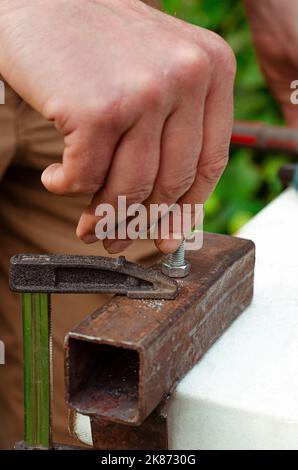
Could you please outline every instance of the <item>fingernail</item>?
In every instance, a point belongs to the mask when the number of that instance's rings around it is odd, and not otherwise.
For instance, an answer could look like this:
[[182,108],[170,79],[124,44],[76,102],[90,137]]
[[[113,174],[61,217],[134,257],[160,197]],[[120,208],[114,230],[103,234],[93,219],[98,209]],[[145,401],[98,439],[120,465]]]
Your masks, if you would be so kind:
[[85,235],[82,239],[84,243],[89,244],[93,243],[99,240],[98,239],[96,236],[97,235]]
[[125,250],[131,243],[131,242],[126,241],[122,241],[116,240],[118,241],[115,241],[110,244],[106,245],[106,244],[104,245],[106,249],[110,254],[114,254],[119,253]]
[[165,240],[165,239],[157,243],[158,249],[164,253],[165,254],[169,254],[174,252],[178,249],[180,245],[182,240],[173,239],[169,239]]

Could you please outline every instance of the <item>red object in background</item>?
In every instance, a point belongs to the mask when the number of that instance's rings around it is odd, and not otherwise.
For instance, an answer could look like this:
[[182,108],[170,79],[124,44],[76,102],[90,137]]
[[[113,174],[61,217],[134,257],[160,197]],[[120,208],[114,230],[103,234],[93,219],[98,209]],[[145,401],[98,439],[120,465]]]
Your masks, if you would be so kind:
[[234,133],[233,133],[231,138],[231,142],[232,144],[248,146],[253,145],[256,143],[256,138],[253,136],[245,135],[241,135]]
[[267,125],[258,123],[254,123],[242,121],[236,121],[233,127],[233,131],[231,139],[231,144],[238,146],[250,147],[262,150],[274,150],[298,155],[298,130],[292,128]]

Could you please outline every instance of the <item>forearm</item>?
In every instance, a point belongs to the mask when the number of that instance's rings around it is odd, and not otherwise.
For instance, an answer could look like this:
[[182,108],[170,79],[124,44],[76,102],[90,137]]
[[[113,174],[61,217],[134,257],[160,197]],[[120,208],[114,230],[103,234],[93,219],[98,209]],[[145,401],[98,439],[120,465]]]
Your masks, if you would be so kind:
[[288,23],[290,19],[297,19],[298,15],[298,4],[297,0],[243,0],[247,13],[247,15],[254,32],[260,32],[269,33],[277,30],[281,31]]
[[296,25],[298,16],[298,0],[243,0],[252,32],[258,55],[261,56],[261,66],[263,63],[262,56],[270,57],[273,63],[277,63],[283,60],[292,60],[294,64],[297,64],[298,30]]
[[[11,32],[13,29],[17,29],[20,22],[24,22],[25,16],[25,9],[32,4],[34,0],[27,0],[27,2],[24,0],[0,0],[0,74],[4,76],[7,80],[8,76],[9,65],[13,60],[14,58],[10,52]],[[23,39],[19,36],[18,40],[20,43]],[[38,4],[40,2],[37,0]],[[16,37],[14,40],[16,41]]]
[[298,79],[298,59],[297,55],[298,41],[298,31],[297,27],[298,9],[298,0],[244,0],[245,5],[259,62],[266,78],[269,86],[277,100],[289,125],[298,127],[298,113],[297,106],[294,106],[291,101],[291,83]]

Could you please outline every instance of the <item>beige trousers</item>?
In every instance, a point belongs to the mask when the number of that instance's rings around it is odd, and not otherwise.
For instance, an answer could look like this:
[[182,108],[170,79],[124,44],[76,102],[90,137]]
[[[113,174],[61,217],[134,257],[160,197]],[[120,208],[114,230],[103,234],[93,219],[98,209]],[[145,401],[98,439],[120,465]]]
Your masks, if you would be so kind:
[[[5,365],[0,365],[0,449],[10,449],[17,440],[21,440],[23,431],[22,339],[20,296],[9,291],[8,274],[9,260],[12,255],[22,252],[39,253],[72,253],[105,255],[101,243],[86,246],[75,237],[75,227],[81,212],[87,200],[82,198],[65,198],[52,195],[45,190],[40,181],[41,171],[49,164],[55,161],[61,161],[63,142],[52,124],[45,120],[17,96],[10,88],[6,85],[6,104],[0,106],[0,292],[0,339],[5,343],[6,361]],[[53,295],[54,390],[53,422],[54,432],[54,440],[58,442],[71,442],[67,430],[68,418],[64,398],[63,340],[67,331],[104,302],[105,297],[101,295]],[[156,253],[153,243],[146,241],[138,241],[126,253],[127,259],[148,262],[152,261]]]

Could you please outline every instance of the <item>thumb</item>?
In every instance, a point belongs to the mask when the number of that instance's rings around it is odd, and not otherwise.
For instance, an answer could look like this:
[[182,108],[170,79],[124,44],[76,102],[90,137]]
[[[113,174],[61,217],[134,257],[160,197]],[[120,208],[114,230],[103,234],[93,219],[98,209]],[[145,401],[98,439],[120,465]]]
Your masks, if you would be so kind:
[[65,195],[68,193],[65,178],[63,166],[61,163],[55,163],[47,167],[42,174],[41,179],[42,183],[47,190],[58,195]]

